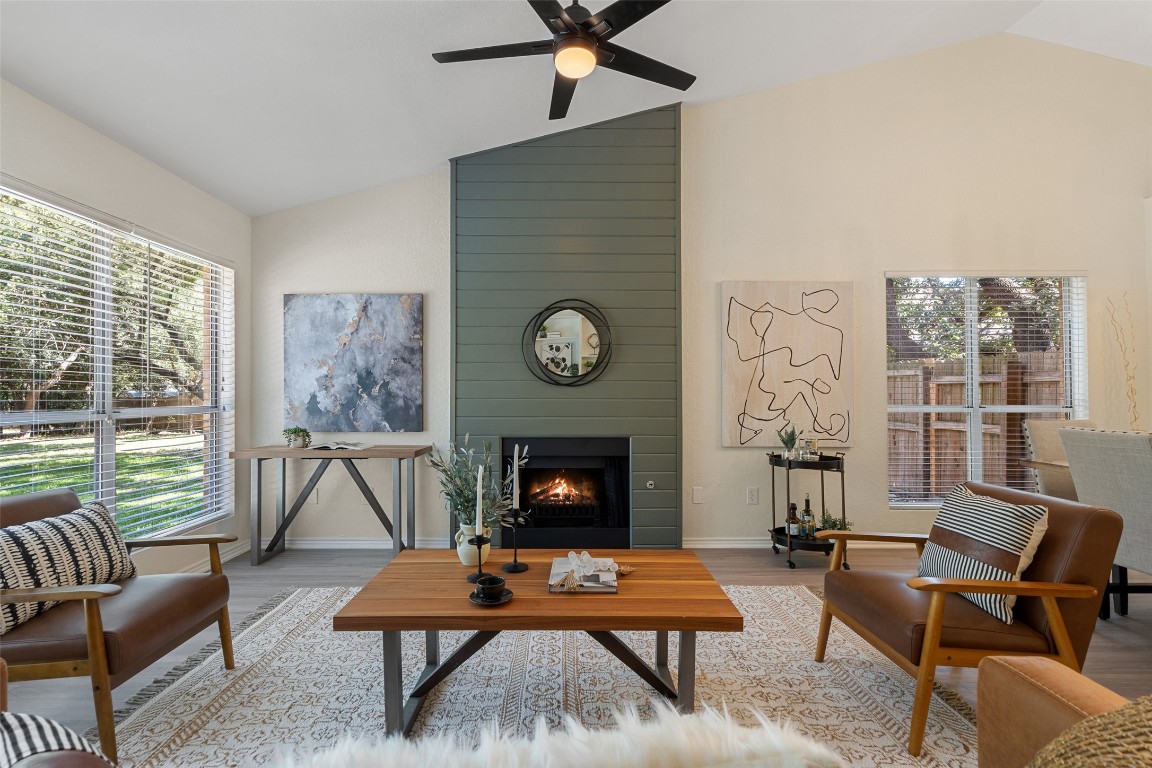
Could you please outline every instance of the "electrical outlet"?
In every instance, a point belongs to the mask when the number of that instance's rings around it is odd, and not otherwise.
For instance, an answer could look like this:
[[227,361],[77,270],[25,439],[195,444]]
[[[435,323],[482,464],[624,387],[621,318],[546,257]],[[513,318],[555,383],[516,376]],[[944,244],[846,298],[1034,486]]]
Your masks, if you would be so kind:
[[756,487],[748,487],[746,490],[746,504],[751,505],[759,505],[759,489]]
[[703,488],[700,486],[693,486],[692,489],[692,503],[697,504],[703,503]]

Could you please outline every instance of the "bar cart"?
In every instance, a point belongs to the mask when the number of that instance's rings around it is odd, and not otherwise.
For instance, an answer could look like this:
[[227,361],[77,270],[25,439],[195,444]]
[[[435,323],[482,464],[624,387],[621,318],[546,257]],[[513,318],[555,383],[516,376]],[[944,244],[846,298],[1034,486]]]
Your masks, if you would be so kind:
[[[847,528],[844,469],[844,454],[839,452],[833,455],[819,453],[816,458],[792,459],[771,451],[768,455],[772,471],[771,483],[772,505],[772,550],[778,555],[782,546],[788,551],[787,566],[793,570],[796,566],[792,558],[792,551],[808,551],[823,552],[825,556],[829,556],[834,546],[834,541],[826,539],[792,537],[786,525],[777,527],[776,470],[781,467],[785,472],[785,507],[790,501],[790,473],[794,470],[815,470],[820,472],[820,506],[821,514],[826,511],[824,474],[829,471],[840,475],[841,521]],[[850,569],[846,555],[842,567],[846,570]]]

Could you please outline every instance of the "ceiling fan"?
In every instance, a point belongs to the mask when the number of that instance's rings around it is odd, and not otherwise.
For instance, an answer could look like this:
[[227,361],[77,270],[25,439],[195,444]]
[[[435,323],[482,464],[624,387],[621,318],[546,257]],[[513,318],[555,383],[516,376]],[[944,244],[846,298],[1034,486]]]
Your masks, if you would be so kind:
[[432,54],[439,63],[481,60],[508,57],[552,54],[556,71],[549,115],[550,120],[565,118],[578,80],[590,74],[596,65],[686,91],[695,80],[695,76],[609,42],[613,37],[666,4],[669,0],[617,0],[595,16],[576,1],[564,9],[557,0],[526,0],[553,35],[551,40],[500,45]]

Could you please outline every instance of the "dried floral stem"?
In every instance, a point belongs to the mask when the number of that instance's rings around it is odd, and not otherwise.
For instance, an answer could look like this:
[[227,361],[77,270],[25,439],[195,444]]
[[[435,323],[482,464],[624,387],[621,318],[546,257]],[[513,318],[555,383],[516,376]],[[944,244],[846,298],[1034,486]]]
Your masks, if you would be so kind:
[[1123,365],[1128,403],[1129,428],[1136,432],[1139,428],[1139,417],[1136,378],[1136,366],[1130,355],[1135,354],[1135,336],[1133,319],[1126,292],[1122,296],[1127,324],[1126,330],[1117,317],[1118,308],[1111,298],[1107,299],[1107,308],[1110,324],[1119,350]]

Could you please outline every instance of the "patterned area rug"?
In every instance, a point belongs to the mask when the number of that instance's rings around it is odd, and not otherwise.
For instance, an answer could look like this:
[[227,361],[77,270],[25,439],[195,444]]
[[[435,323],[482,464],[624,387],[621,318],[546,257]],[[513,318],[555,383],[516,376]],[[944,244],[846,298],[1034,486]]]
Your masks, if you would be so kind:
[[[118,725],[121,766],[228,766],[264,764],[290,749],[314,749],[333,744],[341,735],[376,736],[383,720],[383,691],[380,681],[381,640],[378,633],[332,632],[331,617],[357,590],[348,588],[295,589],[264,614],[249,620],[235,638],[237,670],[225,672],[219,650],[209,647],[132,700]],[[958,696],[939,690],[932,704],[921,758],[913,758],[904,751],[915,681],[852,633],[834,625],[825,664],[811,661],[820,610],[820,599],[803,587],[732,587],[724,588],[746,618],[744,632],[698,634],[696,705],[728,709],[736,721],[755,726],[754,710],[794,722],[805,735],[830,745],[852,766],[922,766],[961,768],[976,765],[976,740],[971,711]],[[611,726],[615,709],[630,705],[649,718],[660,696],[583,632],[504,632],[449,677],[428,698],[412,736],[452,732],[466,739],[494,720],[503,733],[529,735],[539,717],[555,728],[567,713],[589,726]],[[403,633],[406,689],[410,689],[423,665],[423,633]],[[652,664],[653,633],[621,632],[620,636]],[[468,636],[466,632],[441,632],[442,659]],[[674,633],[670,655],[674,665],[676,653]]]

